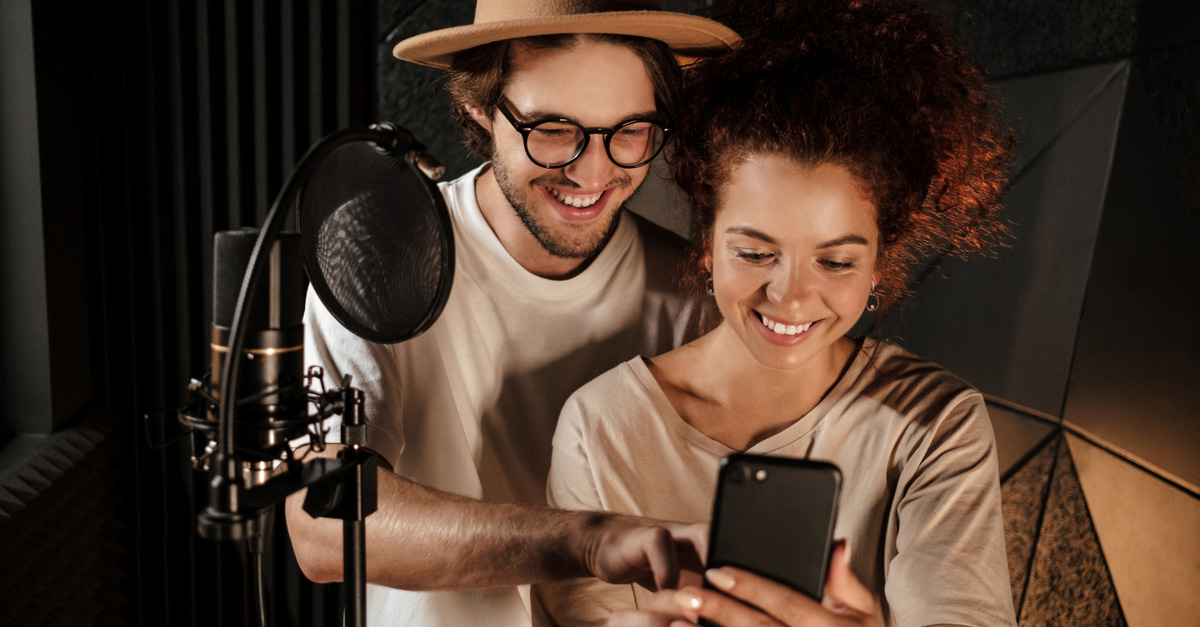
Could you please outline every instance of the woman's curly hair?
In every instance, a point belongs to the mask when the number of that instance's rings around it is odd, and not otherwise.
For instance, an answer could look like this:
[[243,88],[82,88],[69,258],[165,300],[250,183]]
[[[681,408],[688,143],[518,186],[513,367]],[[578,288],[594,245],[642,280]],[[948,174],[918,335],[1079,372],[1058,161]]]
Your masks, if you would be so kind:
[[713,16],[744,36],[741,48],[695,67],[688,75],[671,163],[697,217],[704,251],[709,250],[721,190],[734,168],[753,153],[777,153],[808,164],[832,163],[845,167],[858,179],[876,207],[880,234],[877,293],[882,314],[895,309],[906,294],[910,271],[919,262],[940,254],[990,253],[1009,235],[998,214],[1014,141],[989,96],[984,71],[969,62],[947,29],[926,10],[895,0],[726,0],[713,8]]

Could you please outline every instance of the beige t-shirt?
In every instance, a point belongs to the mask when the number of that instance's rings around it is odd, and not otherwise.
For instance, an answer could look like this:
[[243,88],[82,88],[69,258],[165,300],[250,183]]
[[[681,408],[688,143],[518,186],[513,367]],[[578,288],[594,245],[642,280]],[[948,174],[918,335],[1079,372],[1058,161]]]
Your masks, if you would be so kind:
[[[981,394],[954,375],[891,344],[866,341],[840,381],[816,407],[785,430],[754,445],[745,452],[828,461],[842,469],[843,482],[834,537],[849,540],[853,572],[877,596],[890,625],[908,626],[952,623],[986,626],[1015,624],[1005,552],[994,438]],[[552,506],[574,509],[600,509],[680,521],[709,521],[720,460],[733,450],[695,430],[676,413],[640,356],[616,367],[576,392],[566,403],[556,433],[547,495]],[[535,617],[550,624],[573,625],[602,624],[611,611],[646,603],[650,593],[637,585],[612,586],[590,578],[534,587]]]
[[[452,291],[438,320],[422,336],[394,345],[373,344],[351,334],[334,319],[310,289],[306,312],[306,363],[324,367],[326,386],[339,385],[343,374],[353,374],[353,385],[363,390],[368,445],[390,463],[397,474],[427,486],[486,501],[544,505],[553,433],[563,403],[579,386],[632,356],[665,352],[699,335],[704,307],[677,289],[677,280],[687,259],[684,241],[624,210],[610,242],[582,273],[568,280],[550,280],[531,274],[512,259],[485,220],[477,204],[473,183],[483,167],[440,186],[453,222],[456,264]],[[368,626],[529,626],[529,612],[516,587],[468,591],[409,592],[368,585]]]

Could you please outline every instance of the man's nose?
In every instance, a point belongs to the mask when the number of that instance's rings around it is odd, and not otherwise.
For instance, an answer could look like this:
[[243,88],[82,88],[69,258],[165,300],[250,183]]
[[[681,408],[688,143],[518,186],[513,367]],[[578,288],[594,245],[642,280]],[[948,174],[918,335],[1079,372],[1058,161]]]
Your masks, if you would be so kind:
[[618,167],[610,159],[605,149],[602,135],[593,135],[581,156],[565,168],[565,174],[583,189],[589,192],[595,192],[607,187],[614,177],[614,170]]

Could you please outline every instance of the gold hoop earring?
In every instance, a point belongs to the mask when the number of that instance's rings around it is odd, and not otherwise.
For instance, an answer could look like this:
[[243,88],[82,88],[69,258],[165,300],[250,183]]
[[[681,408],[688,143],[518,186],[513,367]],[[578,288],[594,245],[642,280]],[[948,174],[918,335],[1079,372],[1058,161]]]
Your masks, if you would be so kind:
[[875,292],[875,286],[873,283],[871,292],[869,294],[866,307],[866,311],[871,312],[875,312],[880,307],[880,300],[878,296]]

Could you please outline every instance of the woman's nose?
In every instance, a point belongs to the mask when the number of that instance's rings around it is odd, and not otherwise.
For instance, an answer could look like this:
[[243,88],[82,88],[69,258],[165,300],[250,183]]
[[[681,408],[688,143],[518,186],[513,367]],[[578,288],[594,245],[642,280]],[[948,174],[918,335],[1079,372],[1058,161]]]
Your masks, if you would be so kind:
[[767,297],[778,306],[781,314],[798,313],[811,287],[811,281],[805,269],[797,264],[781,264],[773,268],[767,288]]

